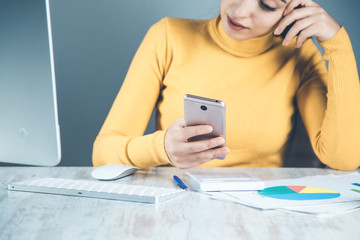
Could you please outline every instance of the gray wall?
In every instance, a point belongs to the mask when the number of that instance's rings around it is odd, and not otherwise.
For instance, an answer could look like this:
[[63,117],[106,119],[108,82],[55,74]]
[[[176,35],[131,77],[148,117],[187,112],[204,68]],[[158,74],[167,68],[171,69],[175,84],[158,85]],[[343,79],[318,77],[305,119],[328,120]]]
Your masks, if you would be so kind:
[[[62,142],[62,151],[63,157],[60,166],[91,166],[92,143],[101,127],[126,74],[127,69],[136,50],[149,27],[164,16],[200,19],[208,19],[218,15],[220,0],[133,0],[129,1],[119,0],[51,0],[55,61],[58,95],[59,113]],[[336,1],[329,1],[321,0],[320,3],[342,24],[346,26],[354,44],[354,49],[359,62],[360,40],[360,29],[358,25],[360,21],[358,10],[360,2],[356,0]],[[305,134],[300,132],[295,144],[301,147],[293,148],[289,154],[290,158],[301,153],[304,158],[312,155],[303,154],[303,148],[310,149]],[[146,132],[152,132],[154,128],[154,123],[152,119]]]

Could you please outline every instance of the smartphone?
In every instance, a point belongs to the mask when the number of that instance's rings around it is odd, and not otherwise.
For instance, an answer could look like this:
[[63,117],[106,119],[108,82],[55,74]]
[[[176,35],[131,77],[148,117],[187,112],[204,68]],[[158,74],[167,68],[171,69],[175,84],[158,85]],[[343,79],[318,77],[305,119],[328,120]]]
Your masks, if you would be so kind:
[[[199,141],[221,136],[225,139],[225,104],[223,101],[194,95],[186,94],[184,97],[184,113],[186,126],[205,125],[211,125],[214,129],[212,133],[196,136],[187,140],[190,141]],[[224,156],[217,159],[223,159],[226,157]],[[219,147],[226,146],[224,145]]]

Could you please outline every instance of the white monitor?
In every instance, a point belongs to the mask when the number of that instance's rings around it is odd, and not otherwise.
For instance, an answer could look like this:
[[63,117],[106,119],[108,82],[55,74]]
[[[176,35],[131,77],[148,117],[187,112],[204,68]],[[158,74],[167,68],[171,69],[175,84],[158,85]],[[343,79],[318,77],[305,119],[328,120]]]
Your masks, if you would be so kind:
[[57,111],[57,103],[55,79],[53,51],[51,27],[49,0],[0,0],[0,162],[30,165],[47,166],[56,166],[60,161],[61,156],[60,141],[60,136]]

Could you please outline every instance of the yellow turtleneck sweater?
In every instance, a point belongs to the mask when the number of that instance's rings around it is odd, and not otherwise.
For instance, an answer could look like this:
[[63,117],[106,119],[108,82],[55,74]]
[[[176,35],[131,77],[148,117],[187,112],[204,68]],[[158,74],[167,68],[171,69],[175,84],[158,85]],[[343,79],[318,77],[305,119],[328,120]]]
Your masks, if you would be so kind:
[[[282,167],[282,155],[293,126],[292,117],[298,107],[314,150],[321,161],[334,169],[351,170],[358,168],[360,164],[360,87],[356,64],[350,40],[343,27],[332,39],[320,43],[325,51],[324,58],[329,61],[328,72],[323,58],[311,39],[307,40],[300,49],[295,49],[295,40],[288,48],[281,45],[282,38],[275,37],[270,33],[259,38],[248,40],[235,40],[226,35],[221,26],[220,17],[210,20],[189,20],[166,18],[155,24],[148,32],[134,58],[122,87],[100,132],[95,141],[93,152],[93,162],[95,166],[119,163],[146,168],[170,163],[164,147],[164,138],[167,128],[183,115],[183,97],[186,93],[223,100],[226,104],[226,141],[230,151],[224,160],[213,160],[200,166],[209,167]],[[154,107],[157,107],[156,133],[143,136]]]

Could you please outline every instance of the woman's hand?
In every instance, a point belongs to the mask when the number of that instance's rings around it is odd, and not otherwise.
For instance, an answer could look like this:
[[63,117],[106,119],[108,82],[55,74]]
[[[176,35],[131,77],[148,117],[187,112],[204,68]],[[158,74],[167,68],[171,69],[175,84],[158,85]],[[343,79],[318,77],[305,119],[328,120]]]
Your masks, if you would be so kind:
[[[291,0],[285,9],[283,13],[283,18],[279,23],[277,28],[274,32],[274,34],[279,35],[283,32],[286,27],[292,23],[295,22],[295,23],[290,29],[283,41],[283,45],[287,46],[296,35],[298,35],[296,45],[297,48],[301,47],[304,41],[308,38],[314,36],[319,40],[317,41],[323,41],[331,39],[338,31],[340,29],[340,25],[320,6],[316,3],[311,0]],[[295,9],[298,5],[303,7]]]
[[214,149],[213,148],[223,145],[225,141],[223,137],[218,137],[206,140],[199,141],[193,142],[188,142],[187,140],[192,137],[205,134],[211,133],[214,129],[209,125],[202,125],[186,127],[184,119],[180,118],[173,124],[169,128],[166,133],[165,138],[165,149],[168,156],[173,164],[180,169],[184,169],[194,167],[200,165],[218,157],[224,156],[229,153],[229,149],[226,147],[221,147]]

